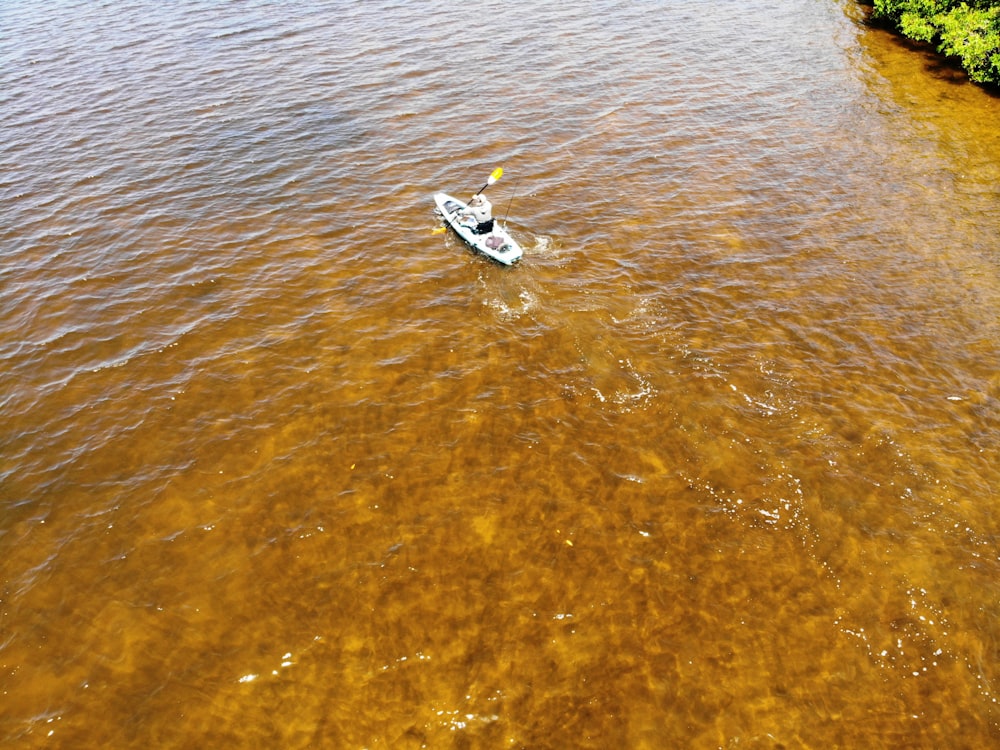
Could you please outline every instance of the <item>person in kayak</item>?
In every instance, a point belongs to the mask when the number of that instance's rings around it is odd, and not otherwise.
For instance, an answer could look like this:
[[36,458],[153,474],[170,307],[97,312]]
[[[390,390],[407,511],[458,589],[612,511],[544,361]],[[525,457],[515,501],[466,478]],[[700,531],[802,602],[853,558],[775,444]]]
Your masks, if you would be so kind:
[[477,234],[485,234],[490,233],[493,229],[494,221],[492,217],[492,205],[482,194],[477,194],[472,197],[467,208],[463,216],[470,217],[477,223],[473,230]]

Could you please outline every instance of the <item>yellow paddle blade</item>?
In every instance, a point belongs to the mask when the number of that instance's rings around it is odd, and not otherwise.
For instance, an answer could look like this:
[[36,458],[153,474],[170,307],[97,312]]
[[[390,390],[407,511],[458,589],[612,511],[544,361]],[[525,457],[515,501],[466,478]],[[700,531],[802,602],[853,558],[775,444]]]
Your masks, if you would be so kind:
[[432,234],[436,235],[442,233],[446,231],[446,227],[442,226],[436,228],[432,230]]
[[490,181],[494,182],[500,179],[503,174],[503,171],[502,167],[498,167],[490,174]]

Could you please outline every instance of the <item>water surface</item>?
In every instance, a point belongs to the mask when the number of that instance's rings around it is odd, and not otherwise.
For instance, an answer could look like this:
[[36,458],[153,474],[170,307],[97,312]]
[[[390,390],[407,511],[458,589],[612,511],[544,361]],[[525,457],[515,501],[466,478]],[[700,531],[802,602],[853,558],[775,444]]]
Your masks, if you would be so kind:
[[[174,5],[6,2],[0,10],[0,662],[0,737],[8,747],[756,747],[981,748],[998,743],[999,521],[992,511],[1000,479],[1000,242],[1000,102],[864,22],[861,7],[849,2],[489,3],[454,7],[396,2],[221,5],[193,0]],[[498,165],[506,174],[488,193],[526,252],[517,268],[497,267],[436,229],[432,193],[472,194]]]

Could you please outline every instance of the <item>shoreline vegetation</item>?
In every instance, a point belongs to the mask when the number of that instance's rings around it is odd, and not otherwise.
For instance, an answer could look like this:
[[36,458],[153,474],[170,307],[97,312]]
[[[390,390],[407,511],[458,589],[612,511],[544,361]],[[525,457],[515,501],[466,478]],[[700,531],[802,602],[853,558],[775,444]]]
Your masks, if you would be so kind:
[[895,31],[910,39],[930,44],[941,54],[954,60],[968,75],[971,80],[995,91],[1000,90],[1000,0],[869,0],[863,3],[872,6],[870,19],[872,23]]

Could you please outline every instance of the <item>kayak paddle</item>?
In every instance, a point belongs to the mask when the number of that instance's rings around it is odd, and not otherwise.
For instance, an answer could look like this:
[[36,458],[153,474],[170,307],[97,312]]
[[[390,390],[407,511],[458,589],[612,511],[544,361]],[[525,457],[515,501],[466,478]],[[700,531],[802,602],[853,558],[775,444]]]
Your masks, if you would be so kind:
[[485,189],[499,180],[503,173],[502,167],[497,167],[490,175],[486,184],[475,193],[475,195],[479,195]]

